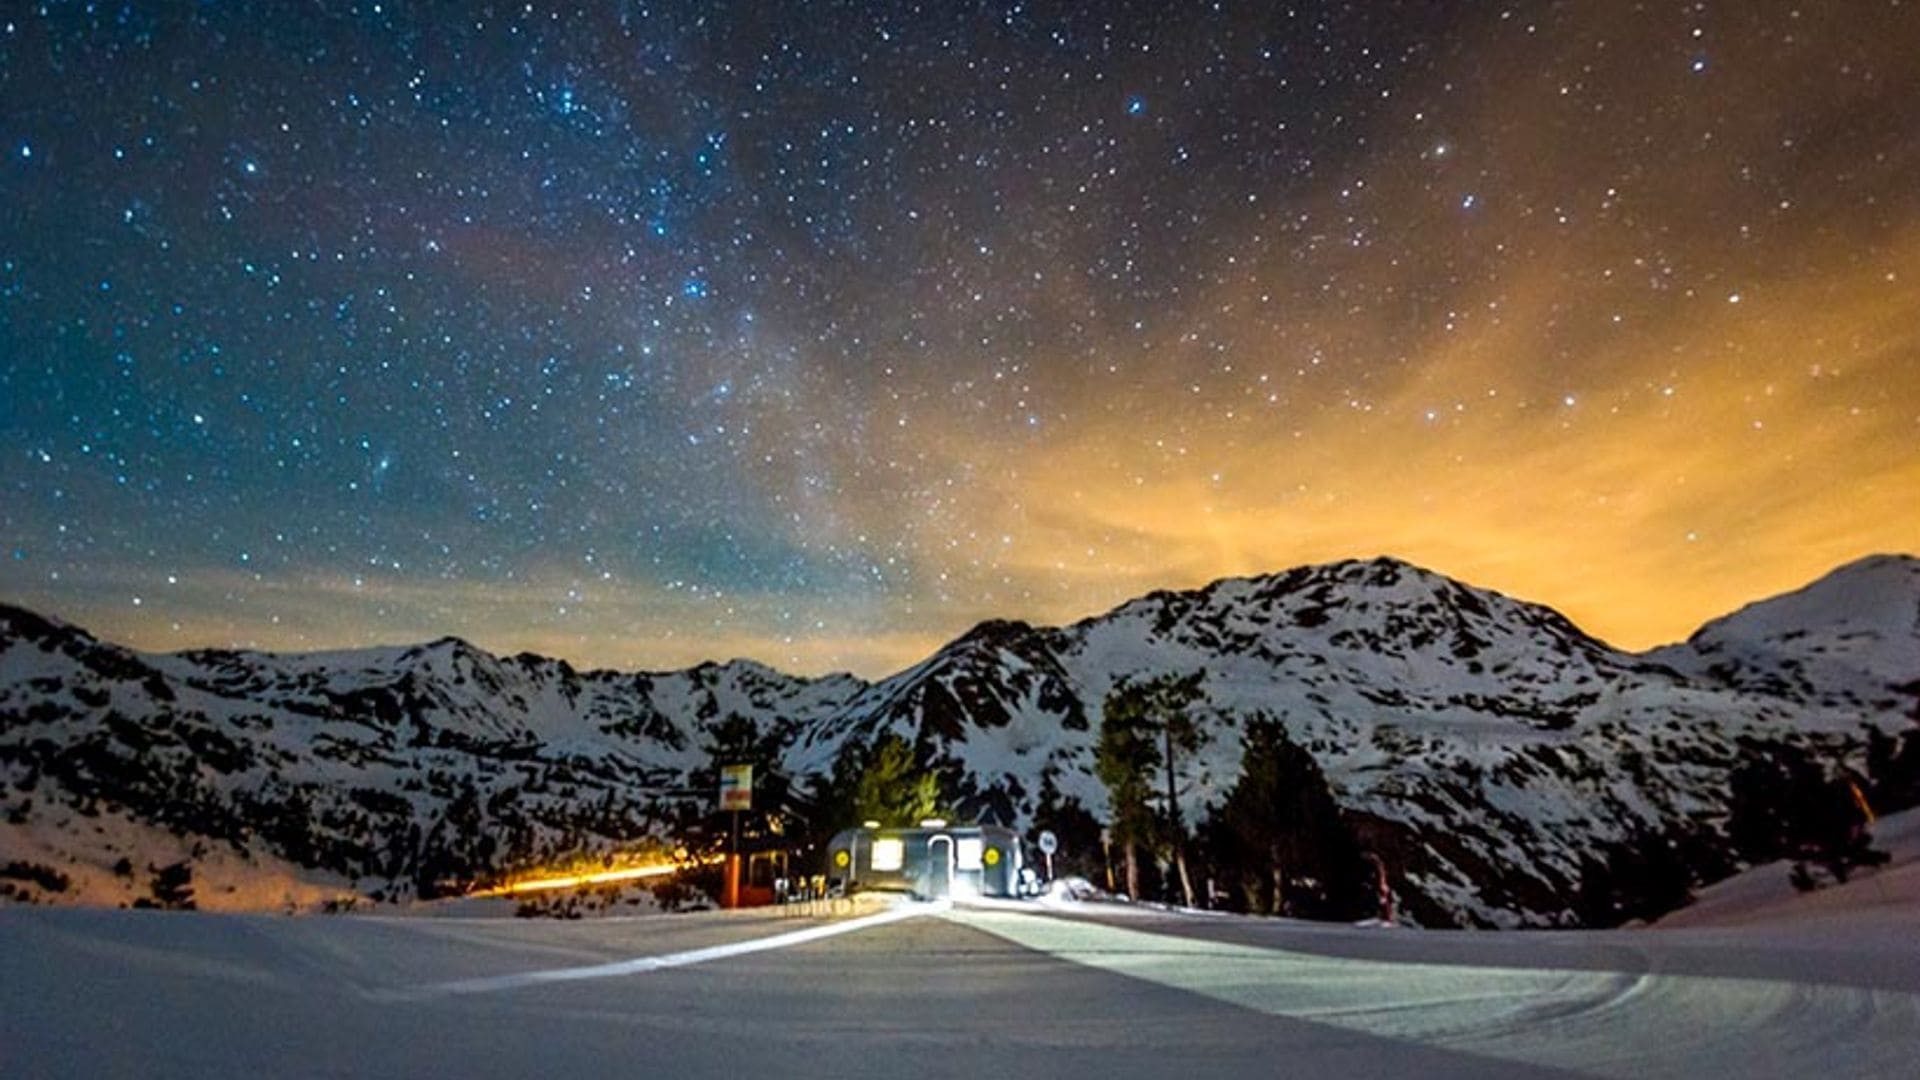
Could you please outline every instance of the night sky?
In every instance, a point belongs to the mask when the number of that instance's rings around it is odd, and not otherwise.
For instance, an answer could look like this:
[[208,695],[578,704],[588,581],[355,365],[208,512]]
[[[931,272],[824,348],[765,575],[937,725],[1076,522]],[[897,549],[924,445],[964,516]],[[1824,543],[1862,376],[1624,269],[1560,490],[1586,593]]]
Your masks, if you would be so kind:
[[1920,7],[1883,0],[1709,3],[1418,3],[1026,5],[217,3],[5,5],[0,45],[0,595],[143,647],[331,648],[460,634],[498,652],[530,648],[590,666],[659,667],[744,654],[794,671],[892,671],[986,616],[1071,620],[1151,589],[1384,552],[1558,608],[1613,643],[1642,648],[1867,552],[1920,549]]

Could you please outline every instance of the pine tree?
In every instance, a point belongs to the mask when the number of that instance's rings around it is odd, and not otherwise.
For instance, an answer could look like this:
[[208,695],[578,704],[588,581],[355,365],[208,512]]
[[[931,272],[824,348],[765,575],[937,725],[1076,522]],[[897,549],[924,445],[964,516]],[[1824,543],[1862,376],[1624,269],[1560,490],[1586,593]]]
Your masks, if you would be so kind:
[[1251,908],[1271,913],[1323,918],[1352,918],[1368,911],[1367,869],[1352,831],[1345,820],[1322,771],[1309,752],[1291,741],[1282,724],[1266,716],[1255,716],[1243,728],[1242,775],[1219,813],[1238,850],[1240,870]]
[[1137,688],[1121,685],[1106,697],[1095,755],[1096,774],[1107,789],[1111,808],[1111,834],[1122,847],[1127,895],[1138,898],[1140,889],[1138,848],[1152,841],[1153,819],[1147,803],[1151,795],[1151,775],[1158,758],[1142,698]]
[[921,768],[915,758],[912,746],[898,736],[888,733],[872,744],[853,792],[854,809],[859,820],[878,820],[885,824],[908,825],[936,815],[940,801],[939,779],[932,771]]
[[1888,735],[1877,727],[1867,726],[1867,740],[1868,796],[1875,811],[1882,815],[1920,806],[1920,727],[1906,729],[1897,736]]
[[1796,863],[1790,875],[1797,888],[1815,888],[1822,882],[1815,869],[1844,883],[1855,868],[1887,862],[1887,853],[1872,848],[1862,788],[1856,777],[1832,774],[1804,748],[1790,745],[1747,746],[1752,757],[1731,773],[1728,835],[1742,856],[1754,864],[1786,856]]
[[1058,766],[1050,762],[1042,769],[1033,817],[1034,829],[1054,832],[1060,849],[1052,861],[1056,875],[1079,873],[1096,876],[1098,864],[1095,858],[1100,849],[1101,825],[1076,797],[1062,794],[1057,783]]
[[[695,788],[710,792],[717,791],[721,766],[743,764],[752,766],[753,787],[750,811],[743,817],[742,826],[747,835],[761,835],[785,827],[785,813],[793,807],[792,781],[780,767],[786,738],[776,725],[763,732],[752,720],[732,711],[726,717],[709,729],[705,749],[709,757],[708,765],[691,773],[689,779]],[[731,828],[731,822],[721,822],[712,800],[701,804],[701,816],[709,827]]]
[[[1179,755],[1194,753],[1204,740],[1192,716],[1192,705],[1201,698],[1199,672],[1183,677],[1169,675],[1138,682],[1123,682],[1112,690],[1104,701],[1102,727],[1096,749],[1096,772],[1107,787],[1113,807],[1113,834],[1123,845],[1130,896],[1139,894],[1139,846],[1168,847],[1188,906],[1195,901],[1186,854],[1186,839],[1178,804],[1177,783]],[[1164,827],[1155,821],[1151,809],[1156,773],[1164,782]]]
[[171,910],[194,910],[196,906],[193,896],[191,863],[185,860],[157,869],[150,884],[154,907]]

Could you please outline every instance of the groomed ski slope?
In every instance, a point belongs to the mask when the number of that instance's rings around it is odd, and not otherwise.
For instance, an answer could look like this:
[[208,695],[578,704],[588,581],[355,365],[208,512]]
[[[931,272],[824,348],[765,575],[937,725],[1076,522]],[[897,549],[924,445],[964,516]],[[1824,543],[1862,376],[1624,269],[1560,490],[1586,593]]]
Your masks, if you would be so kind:
[[950,908],[916,904],[815,917],[750,912],[557,922],[488,919],[306,918],[13,908],[0,911],[0,1075],[172,1076],[843,1075],[1271,1076],[1281,1063],[1294,1075],[1909,1076],[1920,1056],[1920,929],[1912,907],[1851,906],[1816,895],[1804,920],[1782,910],[1749,925],[1586,932],[1448,932],[1326,926],[1082,904]]

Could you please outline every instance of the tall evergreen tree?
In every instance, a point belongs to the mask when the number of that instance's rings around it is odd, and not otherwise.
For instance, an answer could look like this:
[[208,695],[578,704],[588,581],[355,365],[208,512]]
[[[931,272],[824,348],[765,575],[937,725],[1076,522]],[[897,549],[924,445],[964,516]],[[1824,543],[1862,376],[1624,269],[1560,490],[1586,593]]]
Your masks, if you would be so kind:
[[1731,773],[1728,834],[1743,857],[1756,864],[1785,856],[1795,861],[1790,879],[1801,888],[1816,888],[1820,882],[1815,868],[1844,883],[1855,868],[1885,863],[1887,853],[1871,848],[1870,815],[1859,780],[1847,775],[1831,775],[1827,767],[1804,748],[1788,745],[1762,747],[1749,744],[1750,758]]
[[853,793],[855,814],[861,820],[877,820],[890,825],[910,825],[938,814],[940,791],[937,775],[917,763],[911,744],[888,732],[871,746]]
[[[1192,706],[1201,697],[1199,672],[1186,676],[1164,676],[1139,682],[1122,682],[1105,699],[1099,740],[1096,746],[1096,772],[1108,789],[1113,811],[1112,834],[1123,846],[1129,894],[1139,895],[1138,848],[1143,845],[1158,846],[1155,840],[1164,840],[1179,875],[1186,904],[1193,904],[1194,894],[1186,858],[1184,829],[1180,820],[1177,786],[1178,756],[1195,752],[1203,740],[1192,714]],[[1165,827],[1159,829],[1150,810],[1156,774],[1164,781]]]
[[752,720],[732,711],[709,730],[705,748],[709,758],[707,766],[693,771],[689,778],[696,791],[716,793],[704,796],[697,804],[700,817],[711,827],[723,824],[715,807],[721,766],[739,764],[753,766],[751,809],[741,822],[745,835],[752,836],[785,829],[793,804],[792,780],[780,766],[787,736],[775,725],[764,731]]
[[1138,851],[1141,845],[1152,843],[1153,819],[1147,803],[1151,795],[1151,774],[1157,760],[1153,737],[1136,689],[1122,685],[1106,697],[1095,753],[1096,773],[1108,792],[1110,805],[1110,832],[1122,848],[1127,895],[1138,898],[1140,889]]
[[1867,726],[1867,766],[1870,783],[1866,792],[1874,811],[1882,815],[1920,806],[1920,726],[1907,729],[1893,737],[1874,726]]
[[943,798],[937,773],[919,766],[912,744],[890,732],[865,745],[851,739],[843,746],[831,770],[817,778],[811,788],[809,822],[815,839],[821,841],[839,831],[872,819],[887,825],[910,825],[939,813]]
[[1368,911],[1367,868],[1355,837],[1343,817],[1326,779],[1312,755],[1290,740],[1284,727],[1271,717],[1255,716],[1243,728],[1242,775],[1221,809],[1221,817],[1239,849],[1242,882],[1253,910],[1322,918],[1356,918]]
[[1055,834],[1059,849],[1052,861],[1055,875],[1075,873],[1097,876],[1099,863],[1096,857],[1101,847],[1101,825],[1085,808],[1078,798],[1061,792],[1057,780],[1059,767],[1049,762],[1042,770],[1033,817],[1034,829],[1051,831]]

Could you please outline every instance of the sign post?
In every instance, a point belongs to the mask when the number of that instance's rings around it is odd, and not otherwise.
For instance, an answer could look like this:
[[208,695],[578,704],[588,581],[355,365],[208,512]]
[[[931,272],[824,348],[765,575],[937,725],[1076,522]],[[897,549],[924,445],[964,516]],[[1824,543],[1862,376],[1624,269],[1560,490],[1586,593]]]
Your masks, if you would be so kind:
[[742,871],[740,851],[739,820],[741,811],[750,809],[752,802],[752,764],[721,765],[719,776],[719,809],[731,814],[729,848],[725,865],[722,906],[730,909],[738,907]]
[[1043,855],[1045,862],[1047,880],[1051,882],[1054,878],[1053,863],[1053,856],[1058,847],[1057,837],[1049,830],[1042,830],[1038,837],[1038,845]]
[[750,809],[752,804],[753,768],[752,764],[721,765],[719,784],[719,806],[720,810],[737,812]]

